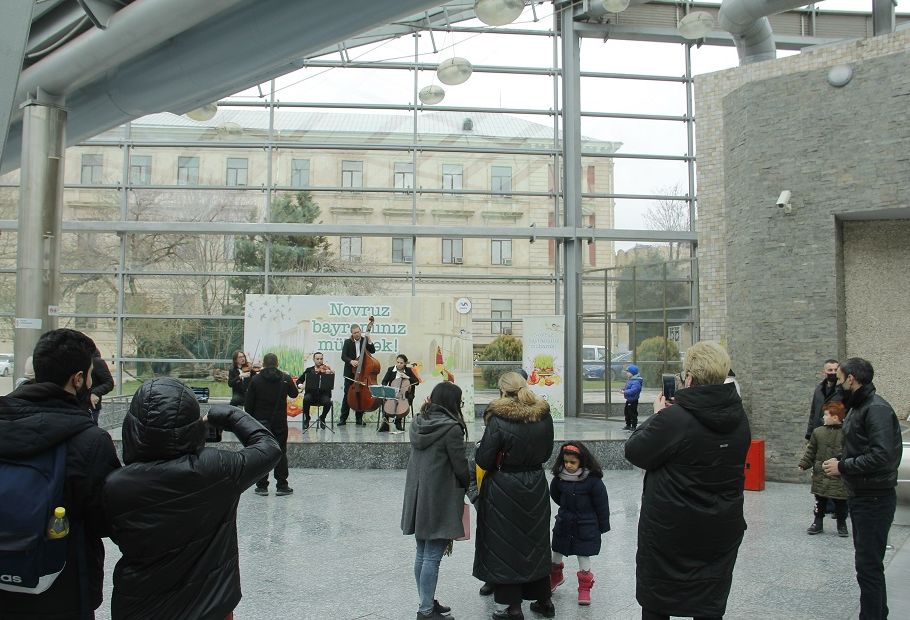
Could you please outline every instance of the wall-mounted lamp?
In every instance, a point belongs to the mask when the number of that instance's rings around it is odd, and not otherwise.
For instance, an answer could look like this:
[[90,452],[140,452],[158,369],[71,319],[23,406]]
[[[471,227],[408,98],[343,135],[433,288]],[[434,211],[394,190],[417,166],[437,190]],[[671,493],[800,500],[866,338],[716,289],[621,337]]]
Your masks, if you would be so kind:
[[782,209],[784,213],[788,215],[792,213],[792,207],[791,198],[792,194],[790,190],[783,190],[779,196],[776,202],[776,206],[781,209]]

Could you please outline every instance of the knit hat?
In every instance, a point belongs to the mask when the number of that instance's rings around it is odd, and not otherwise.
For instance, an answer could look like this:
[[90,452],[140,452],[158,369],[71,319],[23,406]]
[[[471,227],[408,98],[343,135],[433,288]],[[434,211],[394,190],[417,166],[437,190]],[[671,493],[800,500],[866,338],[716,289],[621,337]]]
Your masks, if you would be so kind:
[[627,369],[627,371],[631,373],[633,376],[638,374],[639,372],[639,368],[634,364],[630,364]]

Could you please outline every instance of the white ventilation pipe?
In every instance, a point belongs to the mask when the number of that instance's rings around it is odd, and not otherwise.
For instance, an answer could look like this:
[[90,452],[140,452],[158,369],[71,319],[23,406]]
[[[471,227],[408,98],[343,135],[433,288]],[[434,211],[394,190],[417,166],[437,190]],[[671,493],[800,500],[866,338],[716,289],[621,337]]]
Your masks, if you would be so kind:
[[738,53],[741,65],[753,63],[776,58],[776,47],[768,16],[810,4],[804,0],[723,0],[718,15],[718,24],[720,28],[732,34]]

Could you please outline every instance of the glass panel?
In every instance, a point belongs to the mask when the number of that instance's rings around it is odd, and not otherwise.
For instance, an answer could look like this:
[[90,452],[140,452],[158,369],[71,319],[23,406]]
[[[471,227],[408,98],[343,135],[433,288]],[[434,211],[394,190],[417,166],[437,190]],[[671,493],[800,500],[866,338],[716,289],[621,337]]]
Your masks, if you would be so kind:
[[[643,193],[669,195],[675,187],[684,188],[689,184],[686,161],[615,159],[615,193],[629,194]],[[657,203],[645,199],[615,199],[615,227],[621,229],[648,228],[644,215]]]
[[261,142],[267,139],[269,126],[269,114],[267,108],[239,107],[220,103],[217,114],[209,121],[195,121],[186,117],[165,112],[145,116],[131,122],[130,140],[141,145],[158,142],[208,143],[214,145],[228,143]]
[[0,187],[0,219],[18,219],[18,213],[20,196],[20,192],[18,187]]
[[15,231],[3,231],[0,235],[0,264],[0,269],[8,269],[15,270],[17,263],[17,236],[19,234]]
[[261,242],[255,237],[223,235],[169,234],[155,233],[153,234],[131,234],[126,236],[126,257],[127,269],[133,272],[153,271],[198,273],[234,271],[263,271],[264,265],[260,248],[256,245]]
[[63,194],[64,204],[64,221],[81,220],[100,220],[109,221],[118,220],[121,216],[123,196],[120,190],[112,189],[84,188],[74,188],[66,187]]
[[100,146],[77,146],[66,149],[64,168],[64,182],[66,186],[77,185],[88,186],[121,184],[123,176],[123,152],[119,147]]
[[581,38],[580,63],[582,72],[617,73],[668,76],[683,76],[685,72],[684,48],[682,44],[629,41],[625,40]]
[[[583,136],[602,138],[602,141],[586,140],[583,146],[583,151],[594,152],[610,152],[617,151],[623,153],[652,154],[684,156],[687,151],[686,123],[679,121],[660,121],[604,118],[582,117],[581,122]],[[613,143],[608,146],[605,142]]]
[[[464,147],[476,146],[485,149],[553,149],[556,138],[554,131],[554,117],[548,114],[533,115],[507,114],[468,111],[450,112],[422,110],[417,117],[418,142],[421,146]],[[437,155],[444,158],[442,163],[470,162],[470,157],[456,153]],[[408,136],[404,144],[410,144],[413,136]],[[515,107],[527,108],[532,107],[526,104]],[[464,104],[477,107],[477,102]],[[553,108],[549,103],[544,109]],[[507,78],[499,74],[498,78]],[[503,107],[498,103],[494,107]],[[472,82],[477,76],[472,76]]]
[[584,77],[581,81],[581,108],[583,112],[605,112],[614,113],[667,115],[682,116],[686,114],[686,91],[684,82],[660,81]]
[[163,276],[129,275],[125,277],[125,289],[124,302],[128,314],[175,315],[205,315],[215,317],[223,315],[240,315],[245,293],[239,290],[234,276],[194,275],[169,275]]
[[83,269],[115,271],[119,263],[120,249],[120,240],[117,234],[109,233],[86,232],[63,232],[62,237],[61,260],[61,270],[76,270]]
[[152,181],[152,156],[148,155],[139,155],[133,154],[130,159],[129,180],[131,185],[149,185]]
[[16,273],[0,273],[0,313],[8,313],[12,315],[15,309],[16,277]]
[[134,221],[233,222],[247,222],[258,221],[265,202],[262,193],[258,187],[248,191],[234,190],[196,190],[192,191],[172,189],[134,189],[129,193],[128,212],[127,220]]

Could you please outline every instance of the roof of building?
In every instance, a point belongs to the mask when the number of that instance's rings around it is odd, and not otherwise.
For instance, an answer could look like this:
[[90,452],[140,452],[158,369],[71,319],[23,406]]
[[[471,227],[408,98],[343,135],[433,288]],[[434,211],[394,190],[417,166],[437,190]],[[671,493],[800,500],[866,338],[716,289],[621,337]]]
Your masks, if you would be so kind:
[[[485,137],[540,141],[552,141],[554,137],[553,127],[518,116],[499,113],[475,112],[439,112],[420,112],[417,117],[419,133],[424,135]],[[293,109],[275,109],[274,128],[276,132],[299,132],[381,134],[411,135],[413,131],[413,114],[329,112]],[[160,113],[146,116],[132,122],[133,126],[147,128],[179,128],[208,130],[231,127],[267,131],[269,126],[269,110],[243,109],[220,107],[217,113],[210,121],[200,122],[169,113]],[[601,148],[615,153],[622,143],[582,137],[587,144],[595,143]]]

